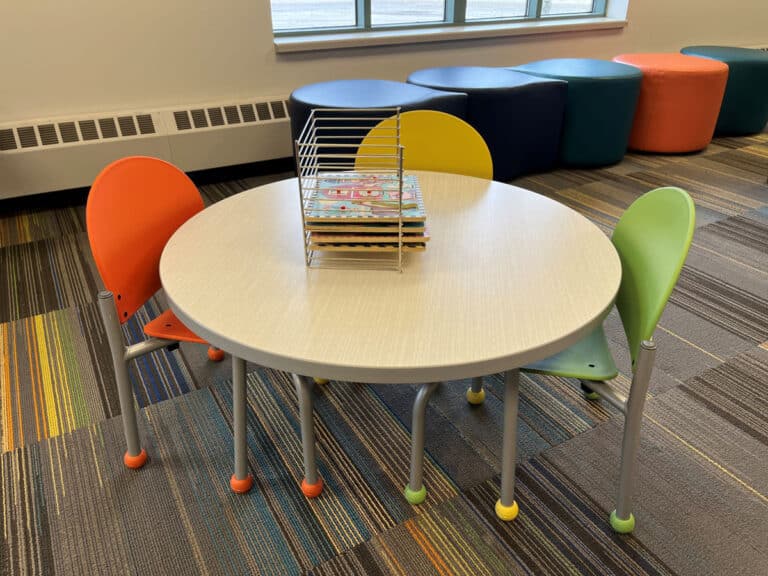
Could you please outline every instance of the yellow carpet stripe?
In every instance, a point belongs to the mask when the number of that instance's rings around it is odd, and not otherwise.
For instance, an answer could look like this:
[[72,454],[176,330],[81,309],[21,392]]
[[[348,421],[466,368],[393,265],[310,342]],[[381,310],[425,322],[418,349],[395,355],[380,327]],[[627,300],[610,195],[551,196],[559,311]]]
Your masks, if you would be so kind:
[[701,352],[711,357],[719,362],[724,362],[725,360],[714,354],[700,347],[692,342],[670,330],[666,328],[660,323],[656,325],[658,328],[676,338],[692,347]]
[[646,414],[647,419],[679,441],[682,444],[731,478],[768,505],[768,497],[764,495],[751,486],[725,467],[714,460],[670,429]]
[[2,372],[0,372],[0,387],[2,390],[2,419],[3,423],[2,438],[3,442],[1,447],[3,452],[14,450],[14,434],[12,412],[12,405],[10,363],[10,353],[9,324],[3,324],[0,328],[0,346],[3,356]]
[[[35,420],[36,437],[39,442],[44,436],[44,430],[41,432],[40,412],[38,408],[38,388],[37,386],[38,380],[35,376],[35,371],[36,363],[32,337],[30,327],[30,318],[24,319],[24,334],[26,342],[27,359],[29,363],[30,373],[30,387],[33,403],[33,408]],[[41,426],[44,428],[44,421]]]
[[50,358],[47,346],[43,322],[41,315],[34,318],[35,326],[35,335],[37,339],[38,353],[41,377],[44,393],[44,403],[45,415],[47,419],[50,432],[49,436],[55,436],[60,434],[61,427],[57,394],[54,388],[50,372],[50,366],[46,359]]

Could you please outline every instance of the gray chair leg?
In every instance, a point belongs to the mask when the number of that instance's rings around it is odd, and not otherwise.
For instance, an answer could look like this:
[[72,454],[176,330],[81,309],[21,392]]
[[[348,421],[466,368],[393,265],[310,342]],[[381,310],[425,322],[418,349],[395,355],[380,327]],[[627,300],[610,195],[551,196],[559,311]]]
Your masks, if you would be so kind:
[[479,405],[483,403],[485,399],[485,392],[483,388],[483,378],[481,377],[474,378],[470,388],[467,390],[466,395],[467,401],[471,404],[475,405]]
[[519,390],[519,370],[515,369],[505,372],[504,424],[501,475],[501,490],[500,497],[495,506],[496,513],[499,518],[506,521],[514,520],[517,516],[519,511],[518,505],[514,498],[516,454],[516,440]]
[[140,445],[133,393],[126,364],[126,350],[114,300],[113,294],[108,291],[101,291],[98,295],[98,302],[111,353],[118,391],[123,425],[127,449],[123,459],[126,466],[135,469],[140,468],[147,462],[147,453]]
[[316,466],[315,439],[313,417],[313,396],[314,380],[308,377],[292,374],[296,387],[299,404],[301,433],[305,471],[305,477],[302,481],[301,488],[306,497],[312,498],[320,495],[323,488],[323,481],[318,475]]
[[420,504],[426,499],[426,489],[423,484],[423,465],[425,438],[425,430],[426,408],[430,397],[440,383],[428,383],[420,386],[413,405],[412,420],[412,435],[410,479],[404,490],[407,501],[412,504]]
[[246,409],[247,405],[246,390],[246,365],[245,360],[232,356],[233,414],[234,444],[234,473],[230,480],[231,489],[236,493],[247,493],[251,488],[254,481],[253,477],[248,471],[247,448],[247,426]]
[[653,341],[642,341],[626,406],[618,491],[616,509],[610,513],[610,524],[617,533],[630,533],[635,528],[635,518],[631,511],[632,507],[632,497],[636,472],[636,457],[639,445],[643,411],[655,358],[656,346]]

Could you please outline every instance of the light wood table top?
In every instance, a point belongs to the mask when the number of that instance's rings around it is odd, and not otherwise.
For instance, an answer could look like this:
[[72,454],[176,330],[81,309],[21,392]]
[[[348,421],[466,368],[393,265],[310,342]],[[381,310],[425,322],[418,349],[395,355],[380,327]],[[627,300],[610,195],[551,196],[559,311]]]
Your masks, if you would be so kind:
[[403,273],[390,270],[354,270],[305,267],[298,185],[295,178],[257,187],[218,202],[193,217],[177,231],[166,246],[160,264],[161,279],[172,310],[191,329],[211,343],[236,356],[261,365],[303,375],[372,383],[414,383],[460,379],[505,371],[547,357],[578,341],[601,322],[613,303],[621,277],[621,264],[612,244],[602,231],[574,210],[538,194],[506,184],[457,175],[417,172],[422,188],[431,238],[425,251],[405,254]]

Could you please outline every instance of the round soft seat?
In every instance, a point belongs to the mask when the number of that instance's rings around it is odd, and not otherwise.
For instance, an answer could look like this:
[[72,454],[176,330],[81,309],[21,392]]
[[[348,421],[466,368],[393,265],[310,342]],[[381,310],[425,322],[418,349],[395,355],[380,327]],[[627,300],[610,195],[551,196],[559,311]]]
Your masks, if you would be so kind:
[[293,139],[298,138],[313,108],[391,108],[400,107],[402,111],[424,109],[442,111],[464,119],[466,115],[466,95],[453,92],[444,92],[401,82],[373,79],[351,79],[317,83],[303,86],[293,91],[289,99],[289,109]]
[[614,164],[621,161],[626,151],[641,86],[642,72],[636,67],[604,60],[573,58],[562,58],[537,61],[514,67],[513,70],[544,77],[567,80],[567,101],[565,110],[563,130],[560,146],[560,161],[566,165],[588,167]]
[[729,73],[725,93],[716,126],[716,133],[726,135],[743,135],[761,132],[768,121],[768,52],[760,50],[734,47],[712,46],[688,46],[680,51],[685,54],[717,60],[728,65]]
[[565,104],[567,84],[563,81],[536,77],[502,68],[462,66],[424,69],[412,73],[407,80],[411,84],[442,90],[467,93],[467,110],[466,121],[482,135],[490,150],[494,166],[494,179],[504,181],[529,173],[550,170],[556,162]]
[[678,153],[698,151],[706,147],[712,139],[728,76],[728,65],[718,61],[675,53],[638,53],[618,55],[612,59],[616,62],[635,66],[643,72],[640,95],[629,141],[629,147],[636,150],[661,153]]

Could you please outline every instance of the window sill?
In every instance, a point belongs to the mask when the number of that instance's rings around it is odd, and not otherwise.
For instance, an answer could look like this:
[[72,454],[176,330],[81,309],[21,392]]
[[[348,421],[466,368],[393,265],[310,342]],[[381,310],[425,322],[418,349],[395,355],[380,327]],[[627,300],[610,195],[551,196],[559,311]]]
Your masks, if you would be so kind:
[[575,20],[543,21],[513,23],[439,27],[431,28],[405,29],[282,37],[275,37],[274,42],[276,52],[283,53],[363,47],[412,44],[472,39],[557,33],[579,31],[615,29],[622,28],[628,24],[626,19],[595,17]]

